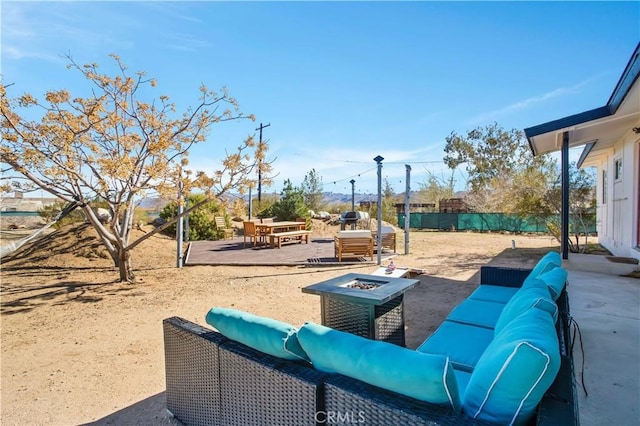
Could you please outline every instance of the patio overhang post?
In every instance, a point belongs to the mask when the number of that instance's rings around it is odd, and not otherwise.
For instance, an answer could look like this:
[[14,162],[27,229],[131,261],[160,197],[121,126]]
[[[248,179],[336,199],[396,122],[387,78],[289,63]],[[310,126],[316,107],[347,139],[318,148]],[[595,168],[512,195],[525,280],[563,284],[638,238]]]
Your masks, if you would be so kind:
[[379,155],[374,158],[377,164],[377,181],[378,186],[377,203],[377,234],[376,238],[377,254],[377,265],[381,265],[382,239],[382,180],[381,176],[382,170],[382,161],[384,158]]
[[569,194],[570,190],[569,177],[569,132],[564,130],[561,154],[561,177],[562,197],[561,220],[561,239],[562,259],[566,260],[568,259],[569,245]]

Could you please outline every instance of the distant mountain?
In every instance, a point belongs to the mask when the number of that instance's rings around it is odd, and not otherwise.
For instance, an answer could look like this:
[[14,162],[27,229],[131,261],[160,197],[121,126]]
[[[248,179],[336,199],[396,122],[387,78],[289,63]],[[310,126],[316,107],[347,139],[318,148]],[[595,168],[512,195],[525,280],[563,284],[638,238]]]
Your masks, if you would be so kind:
[[145,209],[154,210],[160,210],[164,208],[170,201],[157,197],[148,197],[141,200],[138,206]]
[[[352,198],[351,194],[346,194],[330,192],[323,192],[323,198],[324,202],[328,204],[345,203],[350,203]],[[357,204],[361,201],[376,201],[376,195],[356,193],[355,192],[354,197],[355,203]]]
[[[351,194],[347,194],[330,192],[323,192],[323,200],[327,205],[346,203],[351,203]],[[150,198],[152,197],[143,199],[140,203],[140,207],[152,210],[161,210],[169,201],[159,198]],[[354,193],[354,200],[356,205],[363,201],[377,201],[377,194],[370,194]],[[453,198],[464,198],[466,191],[459,191],[455,193]],[[248,195],[241,196],[230,193],[229,197],[234,198],[243,198],[248,202]],[[409,195],[413,201],[417,197],[418,191],[411,191]],[[253,198],[257,199],[257,194],[253,194]],[[399,196],[404,196],[404,193],[400,193]]]

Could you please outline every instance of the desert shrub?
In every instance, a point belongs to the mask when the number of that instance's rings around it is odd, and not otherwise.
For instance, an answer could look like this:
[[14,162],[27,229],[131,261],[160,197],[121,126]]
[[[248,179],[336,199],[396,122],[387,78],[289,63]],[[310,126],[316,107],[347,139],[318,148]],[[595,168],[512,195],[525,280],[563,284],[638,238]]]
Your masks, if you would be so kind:
[[[188,214],[189,218],[188,238],[190,241],[205,240],[217,240],[219,237],[215,224],[215,216],[224,216],[228,225],[229,220],[223,209],[222,205],[215,200],[211,200]],[[165,220],[169,220],[177,216],[178,206],[175,201],[170,203],[161,211],[159,216]],[[205,195],[201,194],[194,194],[187,197],[189,205],[194,205],[205,200]],[[176,224],[173,224],[162,232],[170,236],[175,236],[176,230]]]
[[[63,210],[67,205],[67,203],[61,201],[57,201],[44,207],[38,211],[39,216],[43,218],[48,223],[52,222]],[[58,229],[66,225],[82,223],[85,221],[85,217],[83,213],[80,209],[76,208],[53,225],[54,228]]]
[[295,220],[298,218],[305,218],[309,217],[307,205],[305,205],[303,192],[300,188],[294,187],[288,179],[284,181],[284,186],[280,200],[276,201],[271,207],[273,215],[280,221]]
[[147,209],[140,208],[136,208],[134,211],[134,219],[133,223],[136,225],[142,225],[150,223],[152,221],[150,217]]
[[275,194],[262,194],[261,200],[259,203],[257,197],[253,198],[252,203],[252,207],[253,215],[257,217],[262,218],[270,217],[274,216],[272,207],[274,203],[278,201],[279,197]]

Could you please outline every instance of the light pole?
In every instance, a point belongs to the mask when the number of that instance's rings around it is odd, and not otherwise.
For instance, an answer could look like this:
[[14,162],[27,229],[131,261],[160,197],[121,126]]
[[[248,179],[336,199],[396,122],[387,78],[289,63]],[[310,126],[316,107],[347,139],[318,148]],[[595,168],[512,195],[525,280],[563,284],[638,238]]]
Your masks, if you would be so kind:
[[[183,239],[184,235],[183,230],[184,219],[183,214],[184,209],[183,200],[184,202],[183,193],[183,183],[181,179],[178,186],[178,214],[179,218],[176,225],[177,256],[176,263],[177,268],[183,268]],[[182,180],[182,170],[180,173],[180,177]]]
[[405,221],[404,225],[405,237],[405,255],[409,254],[410,228],[410,179],[411,165],[405,165],[406,169],[406,178],[405,201]]
[[377,247],[377,264],[381,266],[381,262],[382,230],[382,180],[381,176],[382,172],[382,160],[385,159],[379,155],[374,158],[377,164],[378,191],[377,204],[377,239],[376,243]]
[[[351,211],[355,213],[355,195],[354,188],[355,180],[351,178],[350,182],[352,186],[352,194]],[[356,224],[354,220],[351,225],[351,229],[354,230]]]

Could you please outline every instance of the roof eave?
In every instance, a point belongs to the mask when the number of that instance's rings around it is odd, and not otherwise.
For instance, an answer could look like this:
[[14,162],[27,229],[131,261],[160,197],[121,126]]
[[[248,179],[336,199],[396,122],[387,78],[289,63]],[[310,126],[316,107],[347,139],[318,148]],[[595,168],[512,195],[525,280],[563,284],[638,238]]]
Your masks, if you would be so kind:
[[527,138],[532,138],[536,136],[564,129],[590,121],[591,121],[613,115],[608,105],[606,105],[601,107],[545,123],[524,129]]
[[617,111],[640,74],[640,42],[639,42],[634,52],[631,56],[614,90],[607,103],[613,114]]
[[640,75],[640,43],[638,43],[635,50],[623,72],[606,105],[601,107],[555,120],[535,126],[524,129],[531,150],[534,155],[537,155],[534,140],[535,137],[543,134],[555,132],[565,129],[569,130],[573,126],[606,117],[615,114]]

